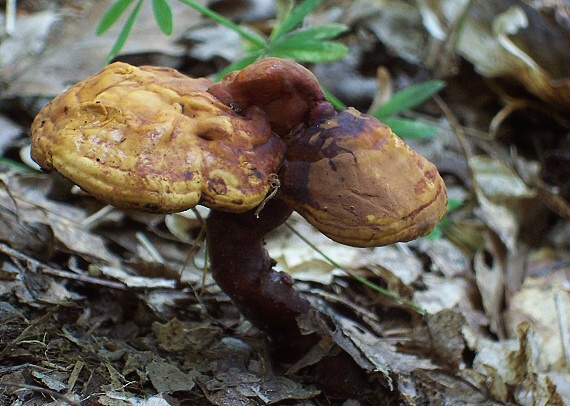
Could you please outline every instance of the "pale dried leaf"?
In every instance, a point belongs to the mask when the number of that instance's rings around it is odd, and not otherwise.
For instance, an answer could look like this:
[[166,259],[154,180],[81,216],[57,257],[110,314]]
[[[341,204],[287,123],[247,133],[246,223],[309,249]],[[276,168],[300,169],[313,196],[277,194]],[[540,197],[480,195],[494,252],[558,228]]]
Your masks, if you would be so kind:
[[[139,289],[145,288],[150,289],[175,289],[177,285],[177,281],[172,279],[160,278],[153,278],[136,275],[129,273],[123,268],[108,266],[99,266],[96,273],[100,273],[112,279],[115,279],[122,282],[130,288]],[[91,271],[95,271],[94,267]]]
[[[207,384],[208,389],[216,392],[215,399],[224,399],[226,400],[214,403],[219,405],[236,404],[244,404],[234,398],[242,399],[250,404],[246,399],[251,398],[258,398],[265,404],[278,404],[281,402],[289,400],[300,400],[311,399],[320,393],[320,391],[304,387],[297,382],[281,376],[276,376],[272,378],[263,379],[258,376],[240,371],[236,369],[231,369],[227,371],[216,375],[216,380],[209,381]],[[233,400],[228,402],[228,397]]]
[[[194,242],[194,237],[196,230],[203,226],[203,222],[207,218],[210,209],[203,206],[197,206],[193,209],[178,213],[170,214],[166,215],[164,220],[167,228],[173,235],[181,241],[190,244]],[[200,217],[198,217],[194,211],[195,210]]]
[[419,290],[414,293],[414,302],[421,307],[425,309],[430,313],[436,313],[444,309],[451,309],[455,307],[467,310],[472,309],[475,307],[470,298],[473,287],[469,281],[462,277],[448,278],[441,277],[433,274],[424,274],[423,279],[426,286],[425,290]]
[[209,61],[219,57],[223,58],[228,61],[235,61],[243,56],[240,36],[226,27],[219,25],[213,26],[204,26],[193,30],[185,35],[185,39],[189,40],[196,43],[191,49],[190,54],[195,58],[202,61]]
[[62,381],[68,378],[67,374],[62,374],[61,372],[57,373],[58,372],[52,373],[45,373],[36,370],[32,372],[32,375],[44,384],[48,388],[57,392],[61,392],[66,389],[67,389],[67,385]]
[[379,40],[400,57],[411,63],[419,63],[424,59],[425,55],[427,36],[421,24],[421,16],[417,7],[411,2],[399,0],[359,0],[353,2],[346,12],[348,20],[359,20],[377,36]]
[[[83,7],[64,9],[51,19],[58,18],[64,13],[65,18],[57,20],[57,28],[46,37],[49,26],[45,29],[39,40],[31,41],[38,49],[34,49],[33,63],[28,59],[19,59],[9,64],[2,65],[1,76],[9,85],[3,94],[4,97],[42,96],[51,98],[63,91],[66,87],[83,79],[88,75],[100,70],[122,26],[124,19],[100,36],[95,35],[97,25],[103,15],[113,2],[112,0],[102,0],[83,4]],[[155,22],[150,2],[144,2],[136,22],[122,52],[123,54],[154,53],[159,55],[182,56],[184,52],[184,46],[177,42],[185,31],[201,22],[201,15],[181,2],[170,3],[175,18],[172,35],[166,36],[160,32]],[[32,30],[36,29],[34,25],[26,24]],[[18,29],[24,29],[24,20]]]
[[2,78],[12,78],[19,73],[18,69],[23,70],[27,69],[31,62],[47,45],[49,34],[53,27],[64,18],[64,14],[59,10],[48,10],[29,14],[23,14],[18,17],[17,22],[17,28],[10,36],[6,36],[0,43],[0,70]]
[[481,296],[482,303],[489,320],[491,330],[500,337],[504,339],[504,327],[502,321],[502,313],[504,300],[505,284],[505,270],[501,265],[501,261],[495,258],[490,266],[486,263],[483,252],[477,252],[474,258],[474,262],[473,266],[475,271],[476,282]]
[[171,402],[165,399],[162,394],[158,394],[148,398],[142,398],[132,395],[127,395],[120,393],[112,391],[108,391],[102,396],[98,399],[98,404],[112,406],[118,406],[122,405],[127,406],[172,406]]
[[[271,257],[277,261],[276,269],[287,272],[298,280],[318,282],[326,285],[331,283],[334,277],[345,275],[344,270],[354,270],[360,268],[377,269],[381,267],[398,278],[406,285],[410,284],[418,279],[423,269],[421,261],[410,250],[404,249],[405,245],[398,245],[370,248],[355,248],[337,243],[327,238],[295,213],[288,221],[295,230],[314,245],[317,249],[313,248],[285,227],[280,228],[268,236],[266,247]],[[337,268],[324,257],[329,258],[341,268]]]
[[[487,78],[512,77],[541,99],[554,105],[570,106],[570,65],[569,54],[565,51],[570,48],[570,37],[566,28],[555,23],[522,2],[514,2],[507,0],[487,0],[474,2],[451,0],[438,1],[420,0],[419,4],[425,26],[431,35],[439,41],[447,41],[450,34],[458,53],[474,64],[477,71]],[[470,7],[465,17],[466,6]]]
[[536,196],[536,192],[530,189],[514,171],[502,162],[487,156],[478,155],[469,158],[469,164],[474,176],[474,178],[484,194],[495,203],[510,203],[518,199],[526,199]]
[[568,278],[568,268],[563,268],[543,276],[530,277],[525,280],[520,290],[513,295],[505,316],[505,322],[509,333],[515,336],[517,326],[524,322],[532,326],[537,349],[539,355],[535,368],[539,371],[552,371],[563,372],[567,365],[567,355],[564,351],[569,351],[570,342],[565,342],[570,336],[570,331],[568,331],[568,323],[560,323],[568,320],[570,316],[570,282]]
[[407,354],[399,351],[395,344],[395,340],[390,338],[381,338],[367,330],[361,325],[347,318],[336,314],[335,321],[348,341],[349,341],[361,352],[363,357],[370,363],[371,368],[369,371],[379,373],[383,375],[385,381],[389,388],[393,389],[399,379],[406,379],[405,376],[420,370],[428,370],[438,368],[428,359],[424,359],[412,354]]
[[455,371],[463,362],[463,353],[466,347],[466,344],[462,334],[462,330],[465,325],[465,318],[459,313],[450,309],[445,309],[437,313],[429,315],[427,319],[427,326],[429,331],[434,359],[443,364],[450,365]]
[[509,251],[515,251],[517,243],[519,228],[519,223],[518,218],[515,213],[507,207],[503,205],[493,203],[482,194],[480,193],[477,195],[479,206],[473,210],[485,223],[485,224],[497,234]]
[[524,323],[517,325],[518,340],[504,340],[497,342],[485,339],[480,340],[477,347],[477,354],[473,363],[474,370],[480,373],[493,396],[505,402],[517,402],[517,404],[566,404],[570,399],[563,399],[547,373],[540,372],[537,366],[541,354],[536,340],[529,325]]
[[[25,132],[24,128],[18,125],[4,116],[0,116],[0,154],[4,154],[5,150],[13,145],[14,142],[18,136]],[[1,61],[0,64],[1,67]]]
[[[91,258],[97,258],[108,263],[119,263],[120,259],[108,250],[104,239],[92,233],[82,225],[81,221],[87,217],[86,210],[77,206],[52,200],[47,197],[53,185],[50,177],[45,175],[11,173],[0,174],[0,179],[6,187],[0,190],[0,208],[6,204],[5,211],[14,213],[21,226],[24,222],[29,225],[47,225],[53,231],[53,235],[56,241],[72,252]],[[33,234],[34,227],[28,227],[30,241],[36,240],[40,234]]]
[[431,269],[434,272],[439,272],[448,277],[454,277],[464,275],[470,271],[471,263],[471,258],[456,245],[446,239],[435,239],[422,238],[412,243],[418,246],[420,250],[430,257],[432,262]]
[[146,370],[149,378],[156,390],[161,392],[189,391],[194,387],[195,383],[194,379],[200,374],[198,373],[186,373],[182,371],[176,366],[171,363],[160,361],[153,361],[147,365]]

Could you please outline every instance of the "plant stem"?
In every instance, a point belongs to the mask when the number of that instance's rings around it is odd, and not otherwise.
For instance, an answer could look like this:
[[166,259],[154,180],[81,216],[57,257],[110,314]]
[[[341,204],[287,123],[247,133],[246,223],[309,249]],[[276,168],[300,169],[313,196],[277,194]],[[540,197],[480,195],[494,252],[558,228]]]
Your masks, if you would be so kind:
[[427,310],[426,310],[412,302],[404,299],[397,295],[360,276],[354,274],[346,270],[335,261],[320,250],[293,227],[289,223],[284,224],[304,242],[318,253],[328,262],[334,267],[342,270],[356,280],[368,287],[397,302],[403,304],[411,309],[424,316],[428,314]]
[[230,20],[208,8],[200,5],[191,0],[179,0],[183,3],[196,10],[205,16],[223,25],[232,30],[238,34],[243,38],[257,46],[259,48],[265,48],[267,45],[266,41],[261,37],[257,35],[251,33],[245,30],[241,27]]

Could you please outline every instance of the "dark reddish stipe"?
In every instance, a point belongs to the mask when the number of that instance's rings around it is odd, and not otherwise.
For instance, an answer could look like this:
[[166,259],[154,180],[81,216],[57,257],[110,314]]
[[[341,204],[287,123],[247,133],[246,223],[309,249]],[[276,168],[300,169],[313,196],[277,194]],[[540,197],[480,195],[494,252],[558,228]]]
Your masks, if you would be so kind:
[[264,247],[264,237],[271,231],[285,222],[293,210],[280,200],[273,199],[268,202],[257,218],[254,211],[239,214],[217,211],[211,211],[207,221],[210,264],[213,277],[222,290],[229,296],[245,317],[257,327],[266,332],[270,338],[276,359],[283,361],[293,361],[307,352],[320,338],[315,334],[301,335],[297,323],[297,317],[308,312],[311,308],[310,303],[293,288],[293,280],[288,274],[272,270],[275,263],[269,256]]

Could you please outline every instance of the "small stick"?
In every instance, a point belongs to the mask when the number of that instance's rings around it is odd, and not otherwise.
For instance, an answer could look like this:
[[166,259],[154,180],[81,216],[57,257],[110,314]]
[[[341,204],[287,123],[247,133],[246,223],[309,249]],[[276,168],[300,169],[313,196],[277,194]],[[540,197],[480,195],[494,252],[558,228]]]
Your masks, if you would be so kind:
[[17,3],[17,0],[7,0],[6,3],[5,29],[6,34],[10,35],[14,34],[16,26]]
[[568,331],[568,325],[567,320],[569,315],[563,314],[565,313],[560,294],[557,293],[555,296],[555,301],[560,331],[565,358],[566,364],[570,364],[570,337]]
[[82,405],[78,402],[65,396],[60,394],[57,392],[50,389],[45,388],[33,385],[24,384],[18,383],[0,382],[0,386],[22,389],[28,389],[34,391],[43,393],[53,397],[54,398],[61,400],[73,406],[80,406]]
[[165,263],[165,259],[155,246],[152,243],[145,234],[141,232],[137,232],[135,235],[136,238],[143,247],[144,247],[155,262],[163,264]]
[[81,225],[87,229],[91,229],[101,221],[105,217],[115,209],[115,207],[111,205],[106,205],[91,215],[82,220]]
[[99,278],[88,275],[84,275],[58,269],[49,266],[5,245],[0,243],[0,252],[5,254],[14,259],[25,262],[31,265],[32,268],[36,269],[45,274],[63,278],[77,280],[83,282],[119,290],[126,290],[127,288],[126,284],[119,282],[112,281]]

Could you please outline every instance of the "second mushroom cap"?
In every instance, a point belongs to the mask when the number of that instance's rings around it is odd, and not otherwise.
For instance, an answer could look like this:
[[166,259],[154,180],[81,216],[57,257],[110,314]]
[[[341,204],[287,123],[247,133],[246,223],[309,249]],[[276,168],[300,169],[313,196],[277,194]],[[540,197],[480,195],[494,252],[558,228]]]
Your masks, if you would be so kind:
[[447,199],[445,185],[435,166],[398,137],[386,126],[373,117],[363,114],[352,108],[337,111],[333,116],[318,124],[301,129],[288,140],[286,158],[281,173],[281,196],[289,205],[329,238],[344,244],[361,247],[379,246],[401,241],[408,241],[431,232],[446,211]]

